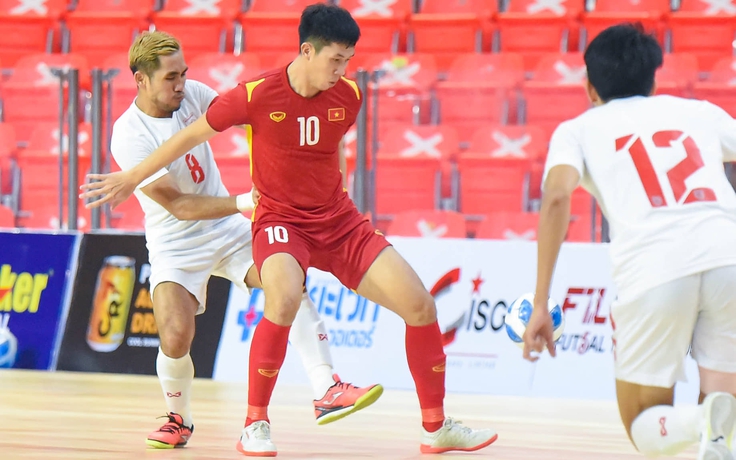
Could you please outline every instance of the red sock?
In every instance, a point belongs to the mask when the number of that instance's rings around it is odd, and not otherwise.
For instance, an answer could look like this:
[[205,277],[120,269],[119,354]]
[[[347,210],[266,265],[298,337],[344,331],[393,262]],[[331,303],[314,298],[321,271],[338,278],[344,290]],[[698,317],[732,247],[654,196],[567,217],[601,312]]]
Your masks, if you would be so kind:
[[444,421],[443,401],[445,394],[445,369],[446,357],[443,349],[439,324],[435,322],[429,325],[417,327],[406,325],[406,350],[408,365],[415,383],[418,397],[422,411],[422,423],[425,430],[433,432],[441,428]]
[[264,317],[256,327],[253,335],[250,352],[249,365],[248,400],[248,411],[245,426],[249,426],[252,422],[263,420],[269,422],[267,410],[279,371],[283,363],[287,348],[290,327],[280,326],[275,324]]

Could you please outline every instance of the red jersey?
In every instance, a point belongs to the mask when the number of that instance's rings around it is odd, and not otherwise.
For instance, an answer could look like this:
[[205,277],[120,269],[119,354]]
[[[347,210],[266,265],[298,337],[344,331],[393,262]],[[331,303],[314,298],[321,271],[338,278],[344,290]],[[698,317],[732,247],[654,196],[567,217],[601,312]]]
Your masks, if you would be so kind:
[[206,113],[207,121],[212,128],[220,132],[236,125],[250,125],[251,171],[253,183],[262,196],[253,217],[272,211],[284,217],[321,217],[344,196],[338,151],[340,141],[356,119],[362,103],[362,95],[355,82],[342,77],[335,86],[308,99],[296,93],[289,84],[286,67],[265,74],[258,80],[240,83],[237,87],[215,100]]

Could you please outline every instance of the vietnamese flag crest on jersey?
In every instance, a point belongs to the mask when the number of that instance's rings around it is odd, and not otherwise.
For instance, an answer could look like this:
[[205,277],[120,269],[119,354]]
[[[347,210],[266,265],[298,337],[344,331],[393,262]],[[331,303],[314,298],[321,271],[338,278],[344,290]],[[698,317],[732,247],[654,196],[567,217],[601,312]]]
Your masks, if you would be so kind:
[[332,108],[328,109],[328,121],[332,122],[343,121],[345,118],[345,110],[347,110],[343,107],[339,107],[341,108]]

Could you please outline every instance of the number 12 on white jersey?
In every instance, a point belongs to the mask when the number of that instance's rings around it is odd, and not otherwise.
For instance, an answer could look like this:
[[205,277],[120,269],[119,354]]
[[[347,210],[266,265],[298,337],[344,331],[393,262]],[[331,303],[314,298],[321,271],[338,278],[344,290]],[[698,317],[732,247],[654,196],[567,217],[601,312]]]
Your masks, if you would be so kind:
[[616,152],[624,151],[630,155],[648,198],[652,207],[662,207],[674,204],[686,204],[696,202],[710,202],[717,201],[715,193],[712,189],[704,187],[695,188],[685,195],[687,191],[686,180],[705,165],[700,150],[692,138],[681,131],[673,130],[659,131],[653,134],[651,140],[657,148],[667,148],[682,145],[687,156],[676,165],[668,170],[666,174],[676,203],[668,203],[662,189],[664,184],[660,183],[649,153],[639,136],[632,134],[616,139]]

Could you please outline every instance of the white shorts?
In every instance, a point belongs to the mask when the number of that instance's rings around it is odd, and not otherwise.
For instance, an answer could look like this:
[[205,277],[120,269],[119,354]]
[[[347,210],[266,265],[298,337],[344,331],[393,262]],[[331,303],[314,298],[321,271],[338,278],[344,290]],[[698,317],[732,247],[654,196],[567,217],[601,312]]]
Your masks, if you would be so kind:
[[228,279],[239,288],[247,290],[245,282],[245,277],[248,271],[253,264],[252,251],[252,236],[249,223],[245,221],[243,225],[224,231],[210,239],[208,244],[200,246],[195,250],[190,249],[184,252],[169,251],[150,255],[151,268],[150,285],[150,291],[153,299],[157,285],[166,282],[173,282],[182,286],[198,300],[199,306],[197,316],[205,311],[207,287],[210,276],[215,275]]
[[721,372],[736,373],[736,266],[725,266],[674,280],[651,289],[644,295],[627,303],[614,302],[611,309],[611,318],[614,329],[615,371],[616,379],[641,385],[670,388],[679,380],[685,380],[684,360],[689,350],[700,367]]

